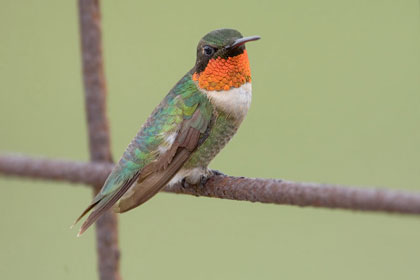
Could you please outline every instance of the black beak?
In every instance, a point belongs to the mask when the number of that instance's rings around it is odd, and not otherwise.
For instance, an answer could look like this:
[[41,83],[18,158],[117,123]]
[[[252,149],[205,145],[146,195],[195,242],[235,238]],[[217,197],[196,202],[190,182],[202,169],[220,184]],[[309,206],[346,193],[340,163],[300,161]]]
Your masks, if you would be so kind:
[[235,48],[240,46],[248,42],[253,41],[259,40],[262,37],[258,36],[249,36],[251,37],[246,37],[235,40],[232,44],[227,46],[226,48]]

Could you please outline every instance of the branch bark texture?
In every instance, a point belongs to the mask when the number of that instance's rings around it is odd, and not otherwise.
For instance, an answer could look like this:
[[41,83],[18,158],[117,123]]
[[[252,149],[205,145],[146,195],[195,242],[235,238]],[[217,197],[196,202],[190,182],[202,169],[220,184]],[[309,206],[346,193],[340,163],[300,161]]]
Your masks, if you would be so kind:
[[[85,102],[87,118],[89,140],[90,156],[92,162],[112,162],[109,127],[106,112],[106,82],[104,74],[101,35],[101,18],[100,13],[99,0],[79,0],[79,20],[81,39],[81,47],[85,96]],[[101,280],[114,280],[121,279],[119,269],[119,261],[120,253],[118,247],[118,228],[116,215],[109,210],[97,221],[96,226],[99,276]],[[102,188],[102,183],[94,183],[95,194]]]
[[[295,182],[276,179],[268,179],[237,177],[222,175],[215,175],[208,180],[204,187],[193,186],[185,188],[179,184],[164,190],[168,192],[220,198],[255,202],[290,205],[345,209],[352,210],[389,212],[405,214],[420,214],[420,193],[416,192],[399,191],[382,188],[365,188],[337,185]],[[107,163],[87,163],[59,160],[38,159],[21,156],[0,156],[0,174],[12,176],[26,177],[91,184],[102,184],[111,170],[113,165]]]

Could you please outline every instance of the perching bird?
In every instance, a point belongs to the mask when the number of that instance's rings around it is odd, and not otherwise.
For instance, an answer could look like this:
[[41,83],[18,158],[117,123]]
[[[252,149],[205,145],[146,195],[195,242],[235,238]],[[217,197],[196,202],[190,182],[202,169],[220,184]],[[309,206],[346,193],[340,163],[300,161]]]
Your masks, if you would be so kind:
[[247,113],[250,106],[252,93],[250,68],[245,43],[261,39],[257,36],[243,37],[239,31],[231,29],[219,29],[208,33],[199,41],[195,66],[172,88],[168,94],[152,113],[128,147],[108,177],[101,190],[75,223],[92,210],[92,212],[82,226],[78,235],[82,234],[90,226],[107,210],[113,206],[115,212],[125,212],[144,203],[165,186],[183,181],[189,184],[199,184],[212,174],[207,167],[210,162],[236,132]]

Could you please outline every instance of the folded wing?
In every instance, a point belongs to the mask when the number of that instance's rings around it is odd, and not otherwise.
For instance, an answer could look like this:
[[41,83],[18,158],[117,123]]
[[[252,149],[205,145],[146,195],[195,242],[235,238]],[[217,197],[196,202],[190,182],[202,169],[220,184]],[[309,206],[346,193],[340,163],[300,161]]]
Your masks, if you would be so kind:
[[129,146],[124,154],[107,179],[102,189],[76,221],[75,224],[92,209],[92,212],[83,224],[79,232],[79,236],[90,226],[106,211],[114,205],[117,212],[125,212],[143,203],[149,199],[167,184],[189,158],[191,154],[207,136],[206,130],[209,129],[213,111],[211,105],[206,97],[200,93],[190,79],[183,78],[155,110]]

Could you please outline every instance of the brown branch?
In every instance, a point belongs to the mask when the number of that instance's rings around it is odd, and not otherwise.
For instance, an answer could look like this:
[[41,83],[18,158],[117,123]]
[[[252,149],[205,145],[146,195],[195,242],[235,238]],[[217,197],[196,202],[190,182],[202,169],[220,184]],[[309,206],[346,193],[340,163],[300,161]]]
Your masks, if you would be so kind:
[[[103,64],[101,41],[101,25],[100,18],[99,0],[79,0],[79,17],[81,40],[81,44],[85,98],[89,139],[90,157],[93,162],[112,162],[110,143],[110,138],[108,120],[106,114],[106,85]],[[105,280],[114,280],[121,279],[119,271],[119,259],[117,219],[116,215],[109,210],[97,221],[96,226],[98,261],[98,267],[100,279]],[[103,184],[94,184],[95,194],[99,191]]]
[[87,116],[89,139],[90,156],[92,161],[112,162],[110,146],[110,140],[108,120],[106,114],[106,99],[107,93],[103,65],[101,42],[101,30],[99,4],[97,0],[79,0],[80,27],[83,69],[83,74],[85,94],[85,105]]
[[[185,188],[179,184],[164,190],[169,192],[236,200],[278,204],[357,210],[391,212],[410,214],[420,214],[420,193],[414,193],[378,188],[367,188],[349,187],[338,185],[293,182],[273,179],[267,179],[236,177],[221,175],[215,175],[208,180],[204,187],[193,186]],[[12,176],[19,176],[75,182],[73,183],[102,184],[112,168],[112,164],[96,163],[84,163],[60,160],[37,159],[21,156],[0,156],[0,174]]]
[[77,162],[68,160],[39,158],[35,158],[19,155],[0,155],[0,174],[8,176],[25,177],[67,182],[76,183],[81,183],[91,185],[99,185],[103,183],[112,169],[113,165],[112,163],[95,163]]

